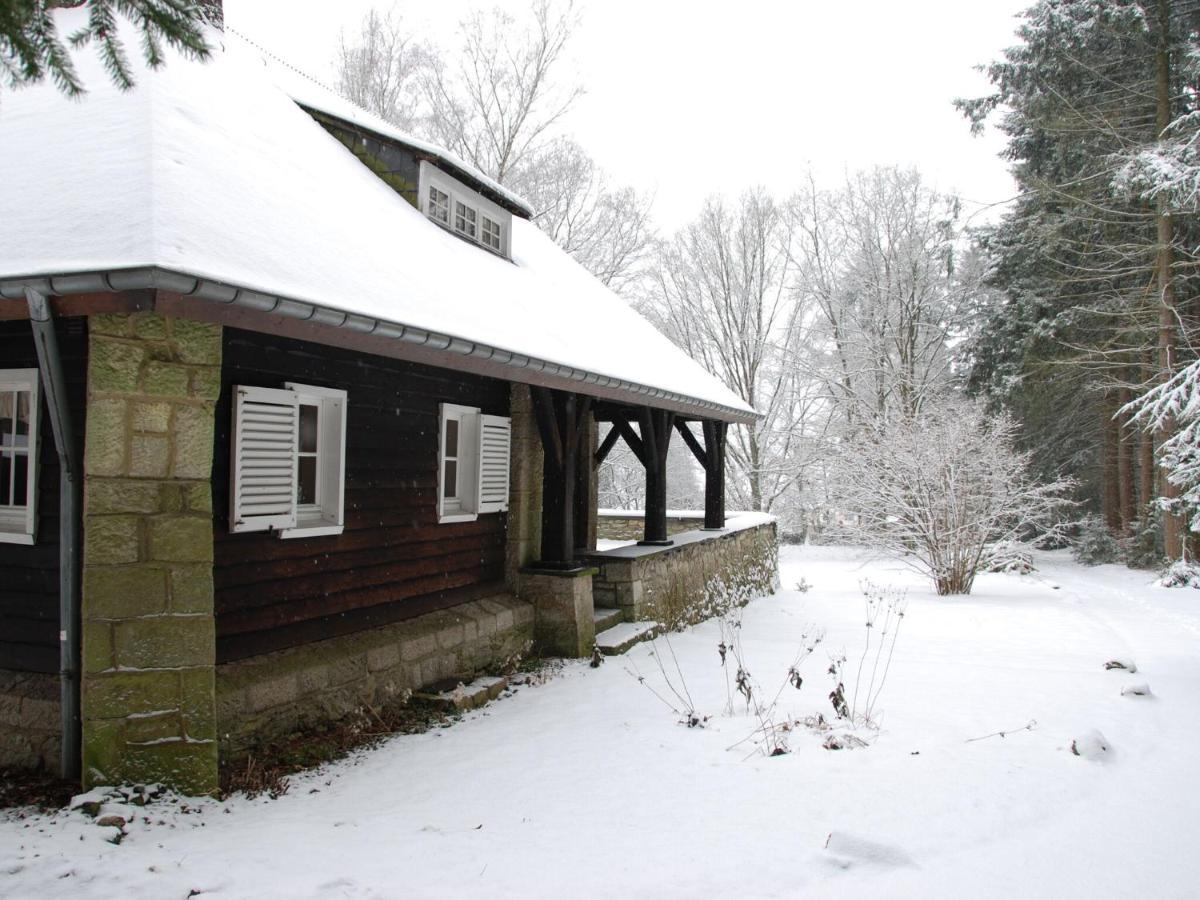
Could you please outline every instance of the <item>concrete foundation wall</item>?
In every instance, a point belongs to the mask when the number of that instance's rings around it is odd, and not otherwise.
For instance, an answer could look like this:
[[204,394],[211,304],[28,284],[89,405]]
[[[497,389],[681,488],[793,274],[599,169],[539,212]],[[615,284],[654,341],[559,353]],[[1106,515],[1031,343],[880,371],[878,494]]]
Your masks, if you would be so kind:
[[60,706],[59,679],[57,675],[0,670],[0,766],[27,769],[43,770],[56,773],[60,772]]
[[321,641],[219,666],[216,675],[218,733],[222,761],[235,759],[264,744],[306,728],[333,721],[366,707],[378,709],[406,699],[409,691],[450,679],[467,682],[478,674],[497,669],[530,652],[533,638],[534,607],[505,593],[492,597],[367,631]]
[[728,532],[688,533],[696,538],[667,548],[626,548],[590,556],[588,562],[601,570],[591,582],[595,606],[623,608],[629,620],[655,620],[672,628],[694,623],[718,615],[755,597],[774,592],[778,582],[778,548],[775,521],[768,521],[743,528],[731,528]]

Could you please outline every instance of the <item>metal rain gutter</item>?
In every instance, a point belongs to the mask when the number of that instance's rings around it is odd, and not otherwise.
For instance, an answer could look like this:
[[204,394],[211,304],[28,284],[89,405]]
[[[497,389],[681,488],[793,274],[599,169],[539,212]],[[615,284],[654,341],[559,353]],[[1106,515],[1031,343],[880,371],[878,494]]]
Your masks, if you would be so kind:
[[43,390],[58,454],[60,475],[59,601],[61,754],[60,761],[62,777],[78,778],[81,762],[79,650],[80,475],[78,453],[72,430],[64,378],[52,313],[46,295],[32,287],[25,287],[24,294],[28,304]]
[[673,392],[515,353],[482,343],[409,326],[395,322],[346,312],[308,302],[242,288],[156,267],[0,280],[0,297],[20,297],[28,288],[46,295],[147,290],[164,290],[183,295],[395,340],[495,362],[520,370],[540,372],[592,385],[643,395],[648,403],[657,400],[711,412],[713,418],[745,424],[755,421],[757,414]]

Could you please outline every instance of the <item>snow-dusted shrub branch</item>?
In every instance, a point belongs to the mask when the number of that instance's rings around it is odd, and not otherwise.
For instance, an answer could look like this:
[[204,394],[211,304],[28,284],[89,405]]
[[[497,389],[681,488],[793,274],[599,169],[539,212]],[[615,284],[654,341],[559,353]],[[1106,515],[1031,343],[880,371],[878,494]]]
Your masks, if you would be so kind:
[[932,578],[939,594],[969,594],[977,572],[1005,563],[1000,557],[1019,540],[1056,535],[1062,527],[1060,512],[1070,502],[1063,496],[1073,483],[1066,479],[1042,484],[1030,474],[1028,455],[1013,449],[1017,428],[1008,416],[988,416],[980,403],[944,396],[926,404],[913,416],[900,415],[862,428],[857,438],[845,440],[835,479],[837,499],[844,516],[842,531],[847,539],[895,556],[913,569]]
[[1169,424],[1174,423],[1175,433],[1158,447],[1157,453],[1168,481],[1180,488],[1180,496],[1169,503],[1163,499],[1159,501],[1165,512],[1189,516],[1191,531],[1200,532],[1200,359],[1173,375],[1171,379],[1155,387],[1122,409],[1146,430],[1153,432],[1162,430]]

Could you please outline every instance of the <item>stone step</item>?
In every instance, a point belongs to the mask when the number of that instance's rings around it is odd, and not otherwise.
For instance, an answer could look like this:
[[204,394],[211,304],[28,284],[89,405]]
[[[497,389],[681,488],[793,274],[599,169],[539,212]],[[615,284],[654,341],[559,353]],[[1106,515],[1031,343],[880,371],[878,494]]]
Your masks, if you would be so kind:
[[624,611],[618,608],[606,607],[596,607],[593,612],[593,616],[595,625],[595,632],[598,634],[624,621],[625,617]]
[[623,622],[597,634],[595,643],[603,655],[616,655],[623,654],[639,642],[653,638],[662,630],[659,623],[652,621],[641,621],[637,622]]
[[436,704],[445,708],[465,711],[479,708],[500,696],[508,688],[508,678],[501,676],[483,676],[465,684],[460,684],[440,690],[434,690],[436,685],[414,693],[413,698]]

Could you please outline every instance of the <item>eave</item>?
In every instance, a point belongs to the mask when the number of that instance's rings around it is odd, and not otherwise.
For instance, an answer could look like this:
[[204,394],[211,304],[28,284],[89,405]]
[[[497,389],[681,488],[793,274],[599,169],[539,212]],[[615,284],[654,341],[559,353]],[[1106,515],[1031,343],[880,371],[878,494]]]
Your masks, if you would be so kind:
[[746,411],[546,360],[448,334],[443,334],[398,322],[349,313],[314,302],[265,293],[160,267],[141,267],[103,271],[35,275],[0,279],[0,298],[17,302],[0,305],[0,318],[26,318],[25,288],[29,287],[58,300],[58,313],[76,315],[105,312],[147,310],[254,330],[517,382],[569,391],[621,403],[669,410],[686,418],[718,420],[736,424],[752,424],[757,417]]

